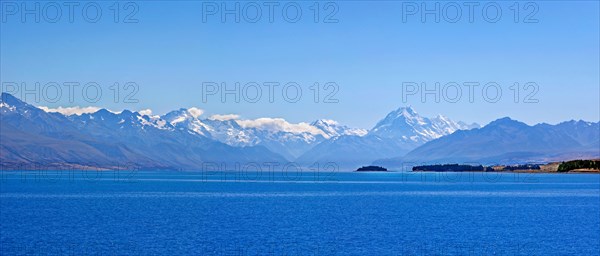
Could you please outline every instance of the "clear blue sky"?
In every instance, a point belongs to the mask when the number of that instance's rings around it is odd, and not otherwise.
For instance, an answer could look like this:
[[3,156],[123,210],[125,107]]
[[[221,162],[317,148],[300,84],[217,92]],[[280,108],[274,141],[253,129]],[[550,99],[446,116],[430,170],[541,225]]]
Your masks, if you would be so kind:
[[[541,122],[555,123],[569,119],[600,120],[599,6],[597,1],[576,2],[570,1],[537,2],[536,23],[522,23],[525,16],[533,10],[520,6],[520,22],[514,23],[511,3],[501,2],[502,16],[497,23],[486,22],[481,15],[481,6],[475,9],[474,23],[469,23],[465,12],[458,23],[441,22],[435,23],[430,15],[424,24],[418,16],[408,16],[405,23],[402,19],[402,2],[338,2],[337,23],[314,22],[310,7],[313,2],[299,2],[304,14],[298,23],[284,22],[280,8],[275,8],[274,23],[269,23],[265,13],[258,23],[234,22],[231,15],[228,22],[222,23],[219,16],[209,16],[206,23],[202,19],[202,3],[193,1],[138,2],[137,23],[114,23],[109,7],[114,2],[102,2],[103,15],[97,23],[88,23],[77,11],[71,24],[65,14],[58,23],[34,22],[32,16],[24,24],[18,16],[7,16],[7,21],[1,23],[0,80],[4,82],[24,82],[31,86],[36,82],[98,82],[103,88],[103,98],[97,103],[86,103],[79,95],[72,104],[63,96],[59,102],[42,102],[36,105],[51,106],[97,106],[118,110],[124,108],[138,110],[149,108],[159,114],[182,107],[200,107],[210,114],[238,114],[245,118],[282,117],[292,122],[311,121],[320,118],[330,118],[355,127],[370,128],[389,112],[401,106],[410,105],[418,112],[426,116],[442,114],[454,119],[484,124],[506,115],[531,124]],[[276,89],[275,103],[270,103],[264,94],[258,103],[228,101],[223,104],[218,96],[210,96],[207,103],[202,102],[202,82],[226,82],[230,87],[236,82],[298,82],[303,89],[303,96],[298,103],[287,103]],[[443,101],[436,103],[431,96],[423,103],[418,95],[408,97],[408,102],[403,103],[402,82],[425,82],[432,88],[435,82],[478,82],[482,84],[497,82],[503,89],[502,97],[498,103],[487,103],[476,88],[474,103],[468,101],[465,86],[462,100],[456,103]],[[138,103],[114,103],[108,88],[113,82],[135,81],[139,86]],[[338,103],[314,103],[309,87],[313,82],[332,82],[339,84]],[[508,88],[514,83],[534,82],[539,86],[538,103],[513,103],[513,92]],[[118,19],[123,20],[131,9],[121,11]],[[320,20],[331,10],[321,7]],[[520,102],[527,92],[521,91]]]

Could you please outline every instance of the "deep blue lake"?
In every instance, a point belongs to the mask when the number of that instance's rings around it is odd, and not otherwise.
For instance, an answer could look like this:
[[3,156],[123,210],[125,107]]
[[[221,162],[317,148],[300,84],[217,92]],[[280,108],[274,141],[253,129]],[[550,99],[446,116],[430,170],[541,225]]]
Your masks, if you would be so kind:
[[83,255],[177,255],[181,254],[212,255],[600,255],[600,175],[589,174],[391,173],[355,173],[317,174],[310,172],[285,175],[274,173],[126,172],[38,171],[16,172],[3,171],[0,186],[0,229],[1,255],[62,254]]

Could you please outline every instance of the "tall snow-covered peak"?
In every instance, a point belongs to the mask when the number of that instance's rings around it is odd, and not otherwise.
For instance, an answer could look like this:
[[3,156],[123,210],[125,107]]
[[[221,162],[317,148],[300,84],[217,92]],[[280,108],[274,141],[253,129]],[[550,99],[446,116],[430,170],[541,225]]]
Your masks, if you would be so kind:
[[402,107],[391,112],[383,119],[377,123],[371,132],[378,133],[382,132],[382,131],[391,129],[395,130],[402,127],[406,126],[421,125],[425,125],[426,120],[417,113],[410,107]]
[[400,107],[397,111],[402,113],[404,115],[418,115],[418,113],[410,106],[406,107]]
[[391,122],[392,122],[398,119],[407,120],[408,120],[412,122],[418,122],[422,121],[422,117],[411,107],[407,107],[401,107],[389,113],[382,121]]
[[412,107],[408,106],[406,107],[401,107],[393,111],[388,114],[388,117],[398,117],[402,116],[408,118],[420,116],[419,115]]
[[383,120],[379,121],[369,133],[383,138],[390,138],[421,143],[429,141],[452,133],[461,129],[469,129],[469,127],[453,121],[447,117],[441,115],[431,118],[420,116],[415,110],[410,107],[402,107],[389,113]]

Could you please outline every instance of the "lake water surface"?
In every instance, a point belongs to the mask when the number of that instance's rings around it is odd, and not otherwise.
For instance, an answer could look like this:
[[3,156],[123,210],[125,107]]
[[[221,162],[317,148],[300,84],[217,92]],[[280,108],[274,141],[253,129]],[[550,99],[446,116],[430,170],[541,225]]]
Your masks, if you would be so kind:
[[57,254],[144,255],[368,255],[600,255],[600,175],[590,174],[392,173],[349,173],[317,174],[309,172],[284,175],[276,173],[150,172],[3,171],[0,184],[0,229],[1,255]]

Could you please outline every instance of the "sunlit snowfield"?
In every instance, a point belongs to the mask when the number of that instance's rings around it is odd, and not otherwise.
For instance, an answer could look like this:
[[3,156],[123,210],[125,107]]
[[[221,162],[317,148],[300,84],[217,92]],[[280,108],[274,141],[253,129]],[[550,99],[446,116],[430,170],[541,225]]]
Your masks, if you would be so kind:
[[37,172],[7,172],[2,172],[0,203],[1,255],[40,254],[116,254],[297,255],[598,255],[600,248],[600,175],[547,174],[418,173],[356,173],[316,174],[311,172],[283,174],[171,172],[47,172],[44,176]]

